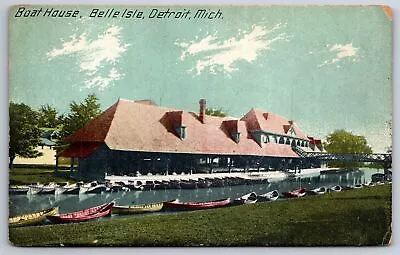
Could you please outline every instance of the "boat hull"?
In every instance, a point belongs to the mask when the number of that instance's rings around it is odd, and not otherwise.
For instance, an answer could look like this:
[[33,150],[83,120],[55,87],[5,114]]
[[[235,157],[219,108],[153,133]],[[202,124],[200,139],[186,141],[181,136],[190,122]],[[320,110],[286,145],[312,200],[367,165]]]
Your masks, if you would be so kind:
[[39,212],[17,216],[9,218],[9,227],[17,227],[28,226],[37,225],[45,222],[47,216],[57,215],[58,211],[58,207],[53,207],[55,208],[50,208]]
[[174,201],[164,202],[164,206],[163,204],[164,209],[169,210],[200,210],[217,208],[226,206],[230,204],[231,200],[230,198],[226,198],[226,199],[217,200],[205,202],[182,202]]
[[293,191],[283,192],[282,194],[287,198],[297,198],[305,196],[307,192],[307,189],[303,188],[299,189]]
[[237,205],[252,204],[257,202],[257,194],[255,192],[251,192],[251,193],[244,195],[241,197],[237,198],[233,201],[233,205]]
[[62,224],[67,223],[82,222],[103,217],[108,216],[111,214],[113,205],[114,205],[114,201],[110,203],[101,205],[83,210],[70,213],[63,214],[45,217],[51,222],[54,223]]
[[16,195],[26,195],[28,192],[29,188],[27,187],[25,188],[9,188],[9,194]]
[[69,188],[62,193],[64,194],[79,194],[80,192],[80,188],[78,187],[74,187],[76,188]]
[[263,202],[268,201],[274,201],[278,199],[279,197],[279,192],[277,190],[273,190],[273,191],[263,194],[257,196],[257,201]]
[[125,215],[130,214],[138,214],[145,213],[156,212],[161,211],[163,207],[163,203],[162,202],[160,203],[154,203],[141,205],[125,206],[120,206],[114,205],[112,209],[112,213],[115,214]]

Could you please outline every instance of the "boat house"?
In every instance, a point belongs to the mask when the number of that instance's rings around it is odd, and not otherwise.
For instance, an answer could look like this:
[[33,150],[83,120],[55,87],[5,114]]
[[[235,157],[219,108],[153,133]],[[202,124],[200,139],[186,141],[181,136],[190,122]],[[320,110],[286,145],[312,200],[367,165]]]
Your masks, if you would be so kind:
[[323,162],[313,161],[306,161],[299,156],[298,151],[316,151],[323,152],[321,140],[307,135],[292,121],[273,113],[257,109],[252,109],[240,119],[229,117],[217,117],[205,115],[206,103],[204,99],[199,100],[199,113],[160,107],[148,100],[134,101],[120,99],[97,118],[88,122],[85,126],[65,139],[69,143],[69,147],[56,156],[71,158],[71,169],[75,176],[85,180],[104,179],[105,174],[134,176],[138,174],[206,173],[220,172],[259,171],[296,169],[315,167],[320,167]]

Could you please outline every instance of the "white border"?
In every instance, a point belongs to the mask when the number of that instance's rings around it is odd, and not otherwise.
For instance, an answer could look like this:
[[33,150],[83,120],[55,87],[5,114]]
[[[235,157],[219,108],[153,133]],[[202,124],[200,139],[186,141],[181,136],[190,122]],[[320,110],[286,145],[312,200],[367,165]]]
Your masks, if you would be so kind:
[[176,255],[189,253],[194,254],[216,254],[220,253],[233,255],[246,253],[259,254],[286,254],[294,252],[299,255],[309,255],[329,253],[340,253],[344,255],[358,253],[379,255],[392,254],[400,254],[400,227],[399,222],[400,214],[398,208],[397,194],[399,189],[397,186],[399,182],[396,173],[394,174],[393,197],[393,236],[392,245],[388,247],[367,247],[359,248],[355,247],[345,248],[341,247],[295,248],[118,248],[118,251],[113,248],[19,248],[11,246],[8,240],[8,170],[8,143],[8,45],[8,7],[12,5],[23,4],[55,4],[117,5],[171,5],[175,4],[188,5],[214,5],[218,4],[233,5],[253,5],[257,4],[276,5],[389,5],[393,11],[393,109],[393,172],[400,171],[396,169],[399,165],[399,157],[396,149],[399,141],[397,135],[399,120],[398,104],[400,90],[397,86],[399,82],[399,52],[397,46],[399,42],[399,21],[398,16],[400,8],[400,1],[396,0],[374,1],[356,1],[352,0],[344,1],[333,0],[321,1],[297,1],[283,0],[279,1],[265,0],[204,0],[200,1],[178,0],[152,0],[148,1],[142,0],[137,1],[121,0],[117,1],[95,0],[66,0],[59,2],[55,0],[43,0],[23,1],[1,0],[0,5],[1,26],[0,30],[2,65],[1,71],[0,112],[0,123],[1,127],[0,138],[1,143],[0,174],[0,213],[1,217],[0,228],[0,254],[15,254],[44,255],[57,253],[62,255],[74,252],[84,252],[88,255],[96,254],[107,254],[113,252],[132,254],[167,254]]

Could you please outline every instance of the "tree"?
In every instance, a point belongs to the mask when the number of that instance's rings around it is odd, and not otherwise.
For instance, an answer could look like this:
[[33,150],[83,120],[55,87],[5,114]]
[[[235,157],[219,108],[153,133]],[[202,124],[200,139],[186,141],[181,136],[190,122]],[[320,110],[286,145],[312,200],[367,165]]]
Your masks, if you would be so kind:
[[59,145],[64,145],[63,139],[81,128],[89,121],[97,117],[101,112],[100,108],[100,104],[98,104],[98,99],[95,94],[91,94],[81,103],[76,103],[74,100],[70,105],[70,113],[66,116],[60,116],[62,119],[63,125],[62,129],[60,133],[59,141]]
[[221,117],[225,117],[228,115],[224,112],[223,112],[222,108],[207,108],[205,112],[206,115],[213,116]]
[[9,166],[12,170],[14,160],[17,155],[23,157],[28,158],[32,158],[37,157],[43,154],[35,149],[39,145],[40,131],[38,127],[38,113],[30,108],[30,107],[22,103],[18,104],[10,102],[9,107]]
[[363,136],[354,135],[353,133],[342,130],[337,130],[327,136],[327,141],[324,145],[325,149],[328,153],[337,154],[368,154],[372,153],[372,149],[368,144],[366,138]]
[[42,105],[39,110],[39,127],[54,128],[56,128],[57,127],[59,123],[59,119],[57,115],[58,115],[57,110],[53,107],[47,104],[46,105]]
[[[372,149],[367,143],[366,137],[362,136],[354,135],[353,133],[342,130],[337,130],[332,133],[328,135],[326,143],[324,143],[324,147],[327,152],[333,154],[368,154],[372,153]],[[335,162],[330,164],[331,166],[336,167],[359,167],[363,165],[362,163],[354,162]]]

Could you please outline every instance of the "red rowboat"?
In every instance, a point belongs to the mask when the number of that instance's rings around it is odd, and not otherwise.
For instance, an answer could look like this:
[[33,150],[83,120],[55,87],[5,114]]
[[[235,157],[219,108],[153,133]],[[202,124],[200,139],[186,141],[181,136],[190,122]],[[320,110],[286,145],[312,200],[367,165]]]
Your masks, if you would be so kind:
[[98,218],[110,215],[112,211],[112,208],[114,204],[114,202],[104,204],[94,207],[79,211],[63,214],[61,214],[53,216],[47,216],[47,219],[53,223],[67,223],[80,222]]
[[204,202],[180,202],[177,200],[172,201],[164,202],[163,208],[165,209],[186,210],[191,210],[208,209],[221,207],[226,206],[230,204],[231,200],[230,198],[226,198],[226,199]]
[[299,188],[301,189],[297,189],[293,191],[284,192],[282,193],[285,197],[290,198],[296,198],[305,196],[307,192],[307,189],[305,188]]

